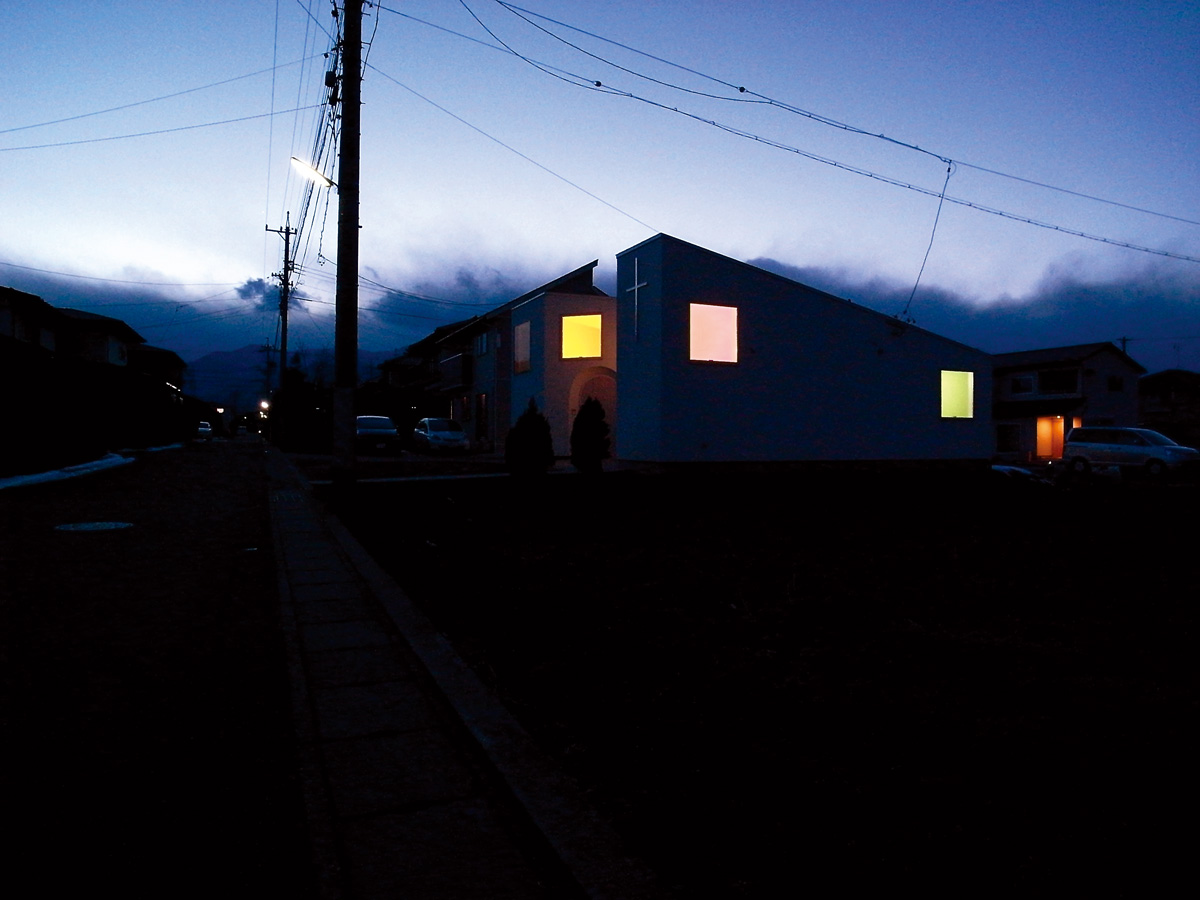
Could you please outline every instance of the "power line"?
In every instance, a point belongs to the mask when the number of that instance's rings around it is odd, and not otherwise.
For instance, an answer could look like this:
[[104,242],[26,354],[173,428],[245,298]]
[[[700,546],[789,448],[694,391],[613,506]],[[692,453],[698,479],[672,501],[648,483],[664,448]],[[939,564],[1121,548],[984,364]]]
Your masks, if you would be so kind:
[[4,261],[0,261],[0,266],[25,270],[44,274],[110,283],[149,286],[191,287],[196,286],[201,287],[235,285],[231,282],[207,283],[155,282],[112,279],[67,272],[48,270]]
[[[703,123],[739,137],[802,156],[813,161],[909,190],[938,198],[940,202],[949,202],[1010,220],[1122,248],[1183,261],[1200,263],[1199,257],[1153,248],[1046,222],[960,198],[951,197],[939,192],[813,153],[755,133],[626,91],[610,87],[597,80],[589,80],[580,75],[566,78],[549,71],[546,67],[519,53],[501,41],[505,49],[540,71],[580,88],[627,98]],[[949,164],[955,161],[910,144],[830,120],[843,129],[878,138],[933,156]],[[794,111],[799,109],[772,102],[772,104]],[[494,36],[490,29],[480,21],[481,26]],[[464,0],[459,2],[470,11]]]
[[[914,144],[843,122],[770,97],[747,88],[603,36],[501,0],[494,0],[497,4],[507,9],[545,33],[591,57],[620,70],[673,89],[725,101],[763,103],[834,128],[874,138],[936,157],[945,162],[1068,195],[1187,224],[1200,225],[1200,221],[1144,208],[1027,178],[933,152]],[[525,15],[532,16],[721,85],[753,99],[739,97],[728,97],[696,91],[637,72],[583,49],[529,20]]]
[[653,227],[556,172],[462,118],[419,92],[372,65],[371,69],[390,81],[481,135],[561,181],[654,233]]
[[189,125],[157,130],[95,138],[56,142],[42,144],[0,148],[0,152],[6,152],[41,149],[97,143],[159,135],[239,123],[293,113],[317,107],[315,105],[212,122]]
[[37,123],[0,129],[0,135],[75,121],[107,114],[179,97],[232,83],[265,74],[269,72],[273,75],[280,69],[304,63],[308,59],[301,59],[283,64],[276,65],[250,73],[152,98],[137,101],[105,109]]

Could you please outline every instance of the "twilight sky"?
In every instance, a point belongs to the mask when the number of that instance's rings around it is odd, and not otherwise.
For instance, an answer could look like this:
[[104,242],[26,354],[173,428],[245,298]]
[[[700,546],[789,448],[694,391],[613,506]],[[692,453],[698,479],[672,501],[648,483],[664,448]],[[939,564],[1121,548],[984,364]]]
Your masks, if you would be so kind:
[[[599,257],[599,286],[613,290],[616,253],[661,231],[894,314],[906,308],[919,325],[992,352],[1125,338],[1131,355],[1152,371],[1175,366],[1200,370],[1200,2],[1011,2],[683,0],[387,0],[369,10],[363,33],[370,42],[363,84],[360,335],[364,349],[400,349],[439,325],[488,308]],[[290,317],[289,346],[303,351],[332,345],[337,192],[307,190],[288,158],[312,159],[322,131],[325,70],[336,23],[329,0],[221,0],[192,4],[47,0],[8,12],[0,71],[0,282],[49,300],[122,318],[152,342],[185,357],[276,340],[272,274],[281,268],[283,241],[266,227],[298,226],[299,294]],[[331,138],[319,164],[336,180]]]

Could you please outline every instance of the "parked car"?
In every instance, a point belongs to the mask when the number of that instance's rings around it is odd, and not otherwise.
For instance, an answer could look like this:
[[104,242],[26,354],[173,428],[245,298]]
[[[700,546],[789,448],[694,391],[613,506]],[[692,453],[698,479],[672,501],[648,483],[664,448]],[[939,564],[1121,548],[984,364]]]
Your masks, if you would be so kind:
[[413,433],[413,443],[415,448],[427,452],[466,451],[470,446],[469,440],[460,423],[452,419],[440,418],[424,418],[417,423]]
[[195,437],[198,440],[210,440],[212,436],[212,427],[210,422],[206,421],[199,421],[197,425]]
[[1063,458],[1072,472],[1085,475],[1094,467],[1115,466],[1124,471],[1141,471],[1153,477],[1161,477],[1171,471],[1194,470],[1200,466],[1200,451],[1179,445],[1169,438],[1155,431],[1141,428],[1084,426],[1073,429],[1068,435],[1063,450]]
[[399,431],[391,418],[385,416],[365,415],[356,417],[356,450],[365,453],[390,453],[399,452],[401,448]]

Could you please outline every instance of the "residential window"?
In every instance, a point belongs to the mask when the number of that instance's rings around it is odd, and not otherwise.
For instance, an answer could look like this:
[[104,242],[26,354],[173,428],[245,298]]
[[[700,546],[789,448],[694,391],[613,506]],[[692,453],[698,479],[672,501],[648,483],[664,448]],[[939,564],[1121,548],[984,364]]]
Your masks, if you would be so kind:
[[488,349],[488,334],[486,331],[479,334],[475,337],[475,344],[474,351],[476,356],[481,356],[486,354]]
[[1054,369],[1039,371],[1038,376],[1038,382],[1039,392],[1044,394],[1067,393],[1075,393],[1078,388],[1078,371],[1074,369]]
[[1124,392],[1124,378],[1121,376],[1114,375],[1108,377],[1107,381],[1108,391],[1113,392]]
[[514,373],[528,372],[531,368],[531,327],[529,322],[523,322],[514,327],[514,345],[513,349],[514,359]]
[[562,359],[578,358],[593,358],[601,356],[601,336],[602,316],[598,314],[566,316],[562,318]]
[[1019,394],[1032,393],[1034,389],[1034,382],[1033,375],[1016,375],[1011,379],[1010,386],[1010,390],[1012,394]]
[[946,418],[973,418],[973,388],[974,372],[942,370],[941,375],[941,417]]
[[738,359],[738,344],[737,321],[738,311],[737,307],[690,304],[690,359],[696,361],[737,363]]

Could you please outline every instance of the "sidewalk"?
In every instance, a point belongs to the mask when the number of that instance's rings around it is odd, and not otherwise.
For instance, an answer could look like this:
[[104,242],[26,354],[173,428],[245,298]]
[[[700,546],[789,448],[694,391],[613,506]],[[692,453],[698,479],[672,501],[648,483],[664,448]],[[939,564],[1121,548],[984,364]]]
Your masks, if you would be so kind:
[[[30,859],[80,849],[88,865],[87,884],[122,883],[125,897],[172,893],[171,879],[237,896],[492,898],[655,896],[650,876],[624,857],[615,839],[394,584],[336,521],[324,517],[295,468],[278,451],[250,438],[170,450],[110,471],[0,492],[2,619],[4,729],[24,772],[4,776],[18,800],[11,812],[31,823],[21,846]],[[80,533],[57,531],[57,525],[92,522],[128,526]],[[76,873],[55,871],[60,886]]]

